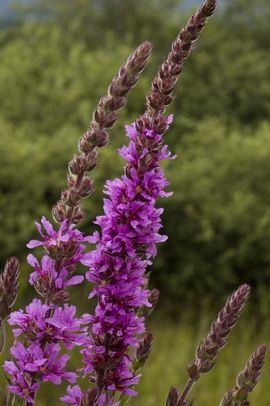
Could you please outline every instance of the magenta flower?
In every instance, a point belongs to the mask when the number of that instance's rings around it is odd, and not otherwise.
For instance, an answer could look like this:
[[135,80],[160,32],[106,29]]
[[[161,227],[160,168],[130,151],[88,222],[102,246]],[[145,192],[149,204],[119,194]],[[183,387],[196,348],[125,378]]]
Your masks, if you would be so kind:
[[34,399],[36,391],[38,390],[40,385],[32,380],[30,375],[21,370],[13,361],[5,361],[3,368],[11,377],[12,383],[9,387],[9,391],[14,394],[22,398],[27,402],[34,405]]
[[[67,391],[67,395],[62,397],[61,400],[67,404],[69,404],[73,406],[80,406],[83,398],[83,393],[81,389],[78,385],[76,385],[72,387],[68,385]],[[102,394],[98,397],[97,401],[96,406],[119,406],[121,402],[116,402],[111,400],[106,399],[106,394]]]
[[39,246],[43,247],[45,254],[42,258],[40,263],[32,254],[28,255],[28,263],[35,269],[30,276],[30,283],[35,286],[38,293],[45,297],[53,298],[57,301],[65,299],[66,295],[66,288],[70,286],[80,284],[84,280],[84,276],[80,275],[73,275],[76,271],[76,267],[84,257],[85,244],[92,241],[92,238],[83,236],[83,234],[65,221],[60,225],[59,230],[55,231],[50,222],[44,217],[42,217],[41,224],[37,223],[37,228],[42,238],[41,240],[31,240],[27,246],[29,248],[34,248]]
[[83,394],[81,388],[77,385],[76,385],[72,387],[70,386],[68,386],[67,391],[67,395],[62,397],[61,396],[61,401],[62,401],[73,406],[77,406],[81,404],[81,402]]
[[21,310],[12,313],[9,319],[9,324],[13,326],[19,326],[13,330],[14,337],[17,337],[23,333],[25,337],[34,342],[44,343],[49,342],[57,343],[62,342],[68,349],[72,349],[76,345],[82,345],[85,341],[86,335],[85,328],[82,327],[83,321],[75,317],[76,307],[66,305],[62,308],[44,304],[39,299],[34,299],[32,303],[26,307],[26,311],[25,313]]
[[44,255],[41,260],[41,265],[38,261],[32,254],[29,254],[27,258],[28,263],[34,268],[34,272],[31,273],[29,281],[31,285],[38,286],[42,286],[44,291],[47,292],[47,291],[51,292],[63,289],[69,286],[80,284],[84,280],[84,276],[80,275],[70,276],[70,271],[64,267],[59,270],[56,270],[56,261],[52,259],[48,256]]
[[14,361],[6,361],[4,364],[4,369],[11,377],[12,384],[9,386],[9,390],[13,393],[18,395],[23,398],[29,403],[34,403],[35,394],[40,385],[39,382],[44,381],[49,381],[57,385],[61,383],[63,379],[73,383],[76,381],[77,375],[72,372],[66,372],[65,368],[70,356],[66,355],[59,355],[61,347],[57,344],[47,344],[44,349],[38,344],[32,344],[27,349],[21,342],[16,342],[14,346],[10,350],[13,357]]
[[106,396],[105,394],[101,394],[98,399],[97,406],[119,406],[120,404],[120,402],[116,401],[116,402],[111,400],[111,399],[106,400]]
[[84,243],[89,241],[89,237],[84,237],[83,234],[72,225],[68,224],[67,220],[63,221],[59,228],[59,230],[55,231],[51,223],[43,216],[40,223],[36,223],[37,228],[42,240],[31,240],[26,246],[31,249],[40,246],[42,246],[47,254],[53,258],[56,258],[59,254],[67,258],[72,258],[71,263],[78,262],[83,253],[84,249]]

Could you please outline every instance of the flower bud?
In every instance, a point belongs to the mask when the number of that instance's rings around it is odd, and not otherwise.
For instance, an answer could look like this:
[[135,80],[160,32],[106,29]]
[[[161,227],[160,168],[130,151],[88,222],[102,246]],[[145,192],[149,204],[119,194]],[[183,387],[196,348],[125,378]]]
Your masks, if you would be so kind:
[[166,401],[166,406],[177,406],[178,400],[180,395],[177,389],[173,387],[171,387]]
[[83,198],[87,198],[93,191],[93,180],[89,177],[84,177],[84,178],[81,183],[79,190],[79,195]]

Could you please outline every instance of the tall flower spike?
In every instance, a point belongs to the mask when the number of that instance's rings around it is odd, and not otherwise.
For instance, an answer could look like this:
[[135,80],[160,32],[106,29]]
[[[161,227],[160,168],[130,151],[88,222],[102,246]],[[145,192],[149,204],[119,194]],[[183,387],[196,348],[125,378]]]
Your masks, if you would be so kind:
[[[169,184],[159,163],[164,160],[173,158],[163,143],[163,137],[151,129],[139,135],[134,124],[126,127],[130,143],[119,151],[121,155],[127,162],[124,175],[117,179],[106,182],[106,197],[104,201],[104,214],[96,219],[96,223],[101,229],[100,234],[96,232],[92,238],[96,238],[97,246],[95,250],[87,253],[82,261],[84,265],[89,266],[89,271],[86,275],[87,279],[93,284],[93,289],[89,297],[97,296],[98,302],[94,315],[89,317],[91,333],[83,351],[85,373],[98,390],[98,400],[102,406],[105,405],[102,400],[105,395],[116,406],[118,396],[132,396],[136,394],[133,388],[138,382],[139,377],[131,366],[134,360],[137,368],[142,366],[149,354],[151,347],[152,335],[145,336],[144,316],[140,312],[141,308],[153,306],[149,301],[150,292],[147,288],[148,279],[147,270],[156,254],[156,246],[168,238],[160,234],[162,209],[156,207],[156,198],[171,196],[165,190]],[[152,300],[154,304],[158,298],[158,292],[154,290]],[[168,120],[168,127],[171,121],[171,116]]]
[[[208,18],[212,15],[216,8],[217,0],[206,0],[205,2],[189,20],[185,27],[181,30],[172,44],[171,49],[167,57],[159,69],[157,77],[153,80],[150,93],[146,98],[147,106],[145,113],[141,117],[135,121],[135,127],[137,132],[143,137],[145,132],[150,129],[156,132],[162,136],[168,128],[168,118],[164,114],[167,106],[174,100],[173,92],[178,79],[182,71],[184,62],[189,55],[195,42],[198,38]],[[153,289],[150,293],[148,299],[152,306],[149,308],[144,307],[141,310],[142,315],[146,317],[150,315],[157,303],[159,298],[159,290]]]
[[0,275],[0,353],[4,346],[6,337],[4,320],[10,313],[15,302],[17,296],[19,280],[19,262],[16,257],[12,257],[7,260],[3,271]]
[[143,367],[149,356],[152,349],[153,340],[153,336],[152,333],[147,333],[144,338],[140,343],[138,349],[137,347],[136,355],[136,359],[133,365],[134,372],[141,368]]
[[145,128],[150,128],[155,129],[160,134],[164,133],[166,126],[166,121],[163,114],[167,106],[174,100],[173,93],[176,83],[182,71],[184,62],[191,52],[194,46],[195,42],[198,38],[207,20],[214,12],[217,4],[217,0],[206,0],[205,2],[189,20],[185,27],[181,30],[172,45],[171,50],[166,59],[160,68],[157,77],[153,80],[150,94],[147,97],[147,109],[144,115],[136,121],[137,130],[141,132]]
[[[85,366],[84,370],[98,390],[99,402],[104,396],[114,402],[120,392],[122,396],[131,396],[137,394],[133,389],[140,377],[135,372],[137,365],[136,350],[145,339],[145,354],[149,354],[151,347],[150,336],[145,336],[145,317],[149,312],[145,311],[145,307],[150,307],[158,301],[158,292],[154,290],[152,296],[147,288],[148,278],[146,271],[156,253],[156,244],[165,241],[165,237],[158,234],[161,224],[160,214],[163,212],[155,207],[157,198],[169,196],[164,190],[168,183],[160,167],[161,160],[170,158],[162,136],[172,122],[172,117],[166,117],[164,113],[168,98],[172,92],[183,63],[189,52],[194,41],[198,36],[207,18],[214,10],[216,2],[208,1],[196,14],[182,33],[180,40],[175,42],[167,60],[161,67],[157,80],[153,82],[151,94],[148,98],[146,112],[132,125],[127,127],[130,144],[120,150],[120,154],[127,162],[124,176],[111,182],[107,182],[106,198],[104,202],[104,215],[97,218],[96,223],[101,227],[101,234],[97,236],[97,247],[82,264],[89,266],[90,271],[87,275],[88,280],[95,285],[90,297],[97,295],[98,301],[94,316],[90,316],[91,330],[91,337],[83,352]],[[158,109],[152,108],[150,100],[158,100]],[[160,82],[160,92],[154,93],[156,82]],[[194,26],[195,34],[190,34]],[[186,48],[189,40],[189,51]]]
[[196,353],[196,357],[188,367],[187,370],[189,375],[189,379],[178,401],[177,406],[182,406],[186,404],[186,398],[195,382],[199,379],[201,373],[209,372],[214,366],[218,352],[224,347],[227,342],[230,332],[237,322],[245,305],[250,293],[250,289],[249,285],[245,284],[239,287],[228,299],[225,305],[211,325],[210,330],[197,348]]
[[53,214],[56,221],[61,222],[67,219],[69,223],[78,224],[84,217],[84,213],[80,206],[81,199],[87,197],[91,194],[93,187],[92,179],[85,174],[92,171],[97,166],[97,149],[107,144],[109,136],[107,130],[113,126],[119,115],[120,110],[126,105],[128,94],[135,85],[140,75],[148,61],[151,53],[152,47],[151,42],[145,41],[130,55],[125,64],[122,65],[119,71],[112,81],[108,89],[107,95],[101,98],[91,120],[89,129],[81,138],[79,142],[79,155],[74,155],[69,164],[69,173],[67,179],[67,189],[62,192],[60,200],[53,208]]
[[229,335],[239,318],[250,293],[250,287],[246,284],[242,285],[230,296],[225,305],[218,315],[217,319],[213,322],[208,333],[201,343],[198,347],[196,353],[196,357],[191,365],[192,375],[194,372],[193,364],[196,367],[196,372],[197,374],[208,372],[214,365],[218,351],[224,347],[228,339]]
[[0,319],[3,319],[9,315],[12,307],[16,299],[17,294],[18,290],[19,276],[19,262],[16,257],[12,257],[7,260],[5,265],[4,270],[0,275]]
[[233,389],[229,389],[224,396],[219,406],[247,406],[250,404],[248,400],[248,396],[254,389],[260,377],[265,360],[267,349],[267,345],[260,345],[252,354],[247,363],[244,369],[239,374],[236,381],[236,387]]

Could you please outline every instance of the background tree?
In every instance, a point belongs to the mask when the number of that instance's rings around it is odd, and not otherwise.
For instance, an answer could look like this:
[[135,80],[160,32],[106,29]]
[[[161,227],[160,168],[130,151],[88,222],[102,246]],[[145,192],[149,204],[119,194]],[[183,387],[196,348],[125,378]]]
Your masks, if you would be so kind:
[[[185,298],[187,305],[207,292],[211,300],[229,293],[234,285],[246,281],[258,287],[269,280],[270,272],[269,197],[269,128],[270,96],[269,7],[268,0],[230,0],[220,6],[219,12],[203,33],[199,46],[186,64],[173,109],[175,121],[168,143],[179,155],[177,163],[167,169],[176,194],[167,205],[165,231],[172,237],[161,252],[153,274],[153,282],[159,284],[166,308],[171,310],[172,296],[176,299]],[[105,178],[117,175],[116,150],[123,142],[123,122],[130,122],[143,110],[144,98],[159,61],[167,54],[167,45],[177,32],[182,20],[189,11],[190,1],[182,4],[175,0],[126,0],[68,0],[62,1],[40,0],[16,5],[13,12],[1,17],[0,44],[0,130],[1,134],[0,205],[1,220],[0,235],[0,256],[2,265],[7,256],[14,254],[22,258],[25,254],[24,244],[34,232],[33,219],[49,211],[65,184],[65,169],[69,158],[75,150],[77,140],[88,124],[90,113],[105,90],[113,73],[135,45],[145,38],[151,40],[155,46],[154,58],[139,82],[117,127],[113,130],[111,146],[102,152],[99,168],[96,172],[96,192],[91,200],[84,202],[90,217],[100,205],[101,193]]]

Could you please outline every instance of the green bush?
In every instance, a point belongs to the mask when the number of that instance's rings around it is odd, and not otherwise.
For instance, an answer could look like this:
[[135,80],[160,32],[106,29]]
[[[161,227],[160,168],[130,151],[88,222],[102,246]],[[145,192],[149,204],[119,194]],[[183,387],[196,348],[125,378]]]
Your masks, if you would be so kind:
[[201,301],[207,296],[208,300],[219,296],[245,281],[254,286],[262,285],[269,286],[270,278],[270,210],[269,206],[270,196],[270,157],[270,124],[264,123],[254,132],[227,131],[217,120],[210,120],[201,124],[195,132],[182,139],[182,146],[178,150],[178,160],[169,165],[167,172],[172,182],[171,188],[174,192],[174,196],[166,201],[164,218],[165,232],[169,237],[169,241],[161,248],[153,275],[154,284],[158,284],[164,296],[172,306]]
[[[269,121],[270,105],[270,90],[269,13],[268,0],[227,0],[203,33],[198,47],[187,62],[178,86],[176,101],[172,110],[175,116],[174,126],[167,138],[171,148],[179,152],[179,159],[166,167],[175,195],[165,202],[165,232],[171,237],[159,254],[153,274],[153,284],[158,284],[168,308],[171,303],[201,301],[207,292],[210,300],[226,293],[239,282],[246,281],[257,287],[269,281],[269,188],[269,124],[263,122]],[[111,136],[111,145],[102,151],[98,168],[94,173],[96,192],[84,203],[90,219],[83,226],[89,232],[89,221],[101,212],[102,191],[105,180],[121,173],[121,162],[117,155],[117,148],[126,141],[123,135],[123,124],[130,122],[142,111],[151,80],[172,39],[176,34],[188,10],[180,7],[178,0],[168,0],[134,1],[104,0],[100,1],[76,0],[61,2],[39,0],[33,3],[28,11],[20,11],[18,20],[12,23],[0,21],[0,98],[1,102],[0,117],[0,189],[0,263],[4,262],[7,256],[14,254],[24,259],[26,255],[25,243],[34,235],[34,222],[42,215],[49,215],[51,207],[57,200],[65,184],[67,162],[75,151],[78,138],[87,127],[91,112],[120,65],[135,46],[144,39],[150,39],[155,45],[154,57],[133,92],[128,104]],[[26,283],[27,271],[23,277]]]

